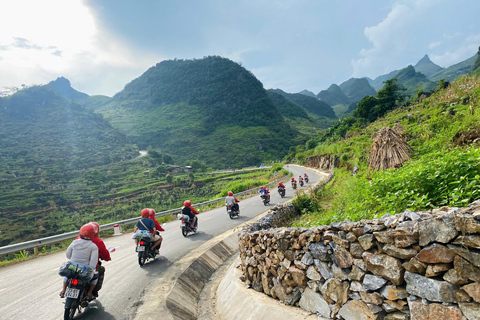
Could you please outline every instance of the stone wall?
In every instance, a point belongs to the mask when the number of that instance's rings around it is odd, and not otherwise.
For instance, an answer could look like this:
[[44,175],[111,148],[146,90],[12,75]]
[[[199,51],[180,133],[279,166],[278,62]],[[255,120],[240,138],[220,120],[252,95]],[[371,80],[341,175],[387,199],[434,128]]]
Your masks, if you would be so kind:
[[319,156],[314,156],[306,159],[305,164],[305,166],[313,168],[316,168],[329,171],[329,170],[333,170],[336,167],[338,167],[339,160],[337,155],[332,154],[327,154]]
[[311,228],[270,228],[294,212],[293,205],[278,206],[258,225],[247,226],[239,234],[242,280],[250,287],[290,305],[297,305],[306,310],[324,317],[336,319],[435,320],[480,319],[480,200],[465,208],[450,208],[446,207],[428,212],[416,212],[408,211],[395,215],[386,215],[379,219],[354,222],[347,221]]

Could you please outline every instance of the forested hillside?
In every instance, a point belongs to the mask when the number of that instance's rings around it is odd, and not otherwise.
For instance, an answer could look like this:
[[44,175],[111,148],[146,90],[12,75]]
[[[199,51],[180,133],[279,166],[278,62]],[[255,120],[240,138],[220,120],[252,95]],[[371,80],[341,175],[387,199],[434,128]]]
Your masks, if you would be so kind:
[[224,58],[213,56],[202,59],[164,61],[149,69],[141,76],[131,82],[106,105],[96,110],[101,114],[115,127],[121,130],[134,142],[142,148],[150,146],[171,154],[176,159],[180,161],[199,159],[214,167],[240,167],[248,165],[257,165],[263,161],[278,159],[285,155],[290,146],[302,141],[303,137],[286,123],[267,94],[262,84],[248,71],[238,64]]

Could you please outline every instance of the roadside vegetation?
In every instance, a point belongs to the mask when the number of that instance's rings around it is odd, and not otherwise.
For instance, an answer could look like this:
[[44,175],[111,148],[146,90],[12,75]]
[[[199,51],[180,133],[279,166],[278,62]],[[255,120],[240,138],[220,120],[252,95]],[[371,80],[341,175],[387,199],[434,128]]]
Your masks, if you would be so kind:
[[[288,160],[303,164],[311,157],[333,155],[337,158],[338,164],[334,171],[334,178],[325,188],[310,196],[302,195],[296,202],[296,206],[301,210],[307,209],[308,213],[295,221],[292,225],[308,227],[348,219],[354,221],[362,219],[379,217],[388,213],[393,214],[402,212],[407,209],[419,211],[444,206],[465,206],[480,197],[480,92],[480,78],[472,76],[462,76],[450,84],[440,81],[437,89],[428,97],[421,90],[411,99],[404,101],[402,88],[396,85],[395,79],[384,87],[391,91],[380,90],[375,97],[365,97],[359,104],[352,117],[340,120],[329,130],[289,153]],[[404,129],[399,135],[409,146],[409,160],[391,169],[381,170],[372,169],[371,157],[380,147],[373,148],[375,135],[383,128],[388,127],[393,129],[394,125]]]

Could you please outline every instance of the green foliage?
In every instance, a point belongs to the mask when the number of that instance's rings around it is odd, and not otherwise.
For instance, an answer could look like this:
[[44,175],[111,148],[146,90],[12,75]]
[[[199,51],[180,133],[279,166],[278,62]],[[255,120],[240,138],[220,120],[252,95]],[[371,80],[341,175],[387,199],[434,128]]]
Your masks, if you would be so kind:
[[314,212],[318,209],[318,205],[316,201],[309,196],[305,194],[300,194],[292,200],[292,204],[294,205],[295,210],[299,213],[305,213],[305,210],[310,212]]

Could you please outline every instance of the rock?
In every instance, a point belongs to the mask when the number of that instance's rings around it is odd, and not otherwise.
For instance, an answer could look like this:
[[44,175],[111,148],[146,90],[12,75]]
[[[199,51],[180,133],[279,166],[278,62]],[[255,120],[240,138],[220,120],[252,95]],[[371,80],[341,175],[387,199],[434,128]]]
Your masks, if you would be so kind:
[[393,235],[394,239],[394,243],[396,247],[404,248],[412,245],[417,243],[419,238],[418,223],[417,221],[406,221],[399,224],[395,229],[390,231]]
[[348,282],[342,282],[333,278],[326,281],[320,290],[324,298],[330,303],[336,302],[337,304],[342,305],[348,300],[348,295],[350,291]]
[[340,309],[338,313],[343,319],[348,320],[374,320],[377,318],[363,301],[359,300],[350,300]]
[[262,278],[263,292],[268,295],[271,295],[270,291],[273,287],[273,283],[272,278],[274,277],[268,277],[262,274]]
[[363,255],[364,250],[361,245],[357,242],[355,242],[350,244],[350,251],[351,255],[355,258],[362,258],[362,253]]
[[374,291],[379,289],[385,285],[387,281],[387,280],[381,277],[370,274],[365,274],[363,281],[363,288],[368,291]]
[[452,245],[448,245],[448,248],[452,250],[455,253],[461,256],[466,260],[473,264],[475,266],[480,268],[480,254],[476,252],[474,252],[468,249]]
[[408,296],[406,289],[402,288],[398,288],[395,286],[388,285],[384,287],[383,287],[380,292],[385,298],[385,299],[394,301],[397,300],[402,299],[406,299]]
[[318,281],[322,280],[322,277],[319,272],[316,271],[314,266],[310,266],[307,270],[306,274],[307,278],[313,280]]
[[411,316],[411,320],[462,320],[462,314],[459,308],[452,306],[445,306],[441,304],[435,303],[429,304],[427,305],[422,303],[422,302],[418,300],[416,301],[409,301],[409,305]]
[[405,309],[408,309],[407,304],[408,303],[404,300],[398,300],[394,301],[390,300],[385,300],[384,303],[388,305],[392,308],[401,311],[405,311]]
[[471,248],[480,249],[480,235],[462,235],[458,237],[453,243],[457,245],[470,247]]
[[383,302],[383,298],[380,294],[376,292],[370,293],[364,292],[360,292],[361,299],[366,303],[368,304],[381,305]]
[[460,277],[469,279],[472,281],[480,281],[480,269],[476,267],[468,261],[457,255],[454,260],[454,268],[457,272]]
[[383,309],[382,307],[378,305],[372,304],[367,303],[367,305],[373,314],[378,315],[376,314],[383,313]]
[[393,312],[395,313],[391,313],[384,317],[384,320],[410,320],[410,318],[409,314],[404,313],[400,312]]
[[404,211],[404,215],[407,221],[408,220],[416,221],[420,219],[420,215],[415,212],[411,211],[407,209],[407,210]]
[[480,304],[476,303],[459,303],[459,305],[460,309],[467,320],[480,320]]
[[462,302],[471,302],[472,300],[472,299],[464,290],[460,289],[454,292],[454,294],[456,298],[459,303]]
[[421,262],[417,259],[414,257],[408,262],[403,263],[402,266],[409,272],[413,273],[417,273],[423,275],[425,274],[427,265],[426,264]]
[[352,281],[350,284],[350,289],[353,291],[359,292],[364,291],[366,290],[360,282],[356,281]]
[[455,255],[455,252],[443,245],[436,243],[422,249],[416,256],[419,261],[427,263],[448,263],[452,262]]
[[352,267],[352,271],[348,274],[348,279],[351,280],[362,281],[364,277],[365,273],[365,272],[355,265]]
[[399,248],[393,245],[389,244],[386,244],[382,246],[382,248],[383,252],[391,256],[402,259],[409,259],[417,255],[418,252],[415,249],[411,248]]
[[330,266],[325,262],[321,261],[317,259],[314,259],[314,263],[320,273],[324,279],[329,280],[327,279],[333,278],[333,274]]
[[287,293],[285,289],[277,278],[273,278],[272,280],[274,285],[271,291],[271,293],[281,301],[285,302],[285,301],[287,297]]
[[333,277],[343,281],[348,279],[348,276],[350,272],[350,269],[343,269],[339,267],[335,264],[332,264],[332,268]]
[[330,317],[330,308],[325,300],[320,294],[316,293],[309,288],[306,288],[299,302],[299,306],[306,311],[314,313],[324,317]]
[[292,266],[289,268],[289,272],[291,273],[293,280],[297,286],[304,287],[307,285],[308,279],[306,276],[304,271],[295,267],[296,266]]
[[475,302],[480,303],[480,282],[475,282],[461,287],[461,289],[463,289]]
[[453,291],[460,289],[458,287],[450,284],[446,282],[436,280],[425,277],[415,273],[405,272],[405,280],[407,284],[406,289],[408,293],[419,297],[424,298],[430,301],[443,302],[457,302],[456,298]]
[[456,229],[454,224],[448,216],[443,216],[425,220],[421,220],[418,222],[419,236],[419,242],[420,246],[426,246],[433,242],[448,243],[457,236],[458,232]]
[[365,251],[370,249],[375,246],[375,240],[373,234],[366,234],[359,237],[358,236],[358,241],[361,246]]
[[311,243],[309,247],[310,252],[314,259],[318,259],[322,261],[331,261],[331,255],[333,252],[331,248],[322,244],[323,243]]
[[302,293],[299,287],[295,287],[292,292],[287,295],[285,302],[286,305],[295,306],[297,302],[301,299]]
[[351,254],[344,248],[340,246],[337,246],[334,251],[334,255],[333,259],[336,264],[341,268],[349,268],[352,266],[353,262],[353,258]]
[[363,255],[364,260],[366,264],[367,270],[378,276],[381,276],[391,281],[394,285],[399,285],[403,283],[403,277],[404,269],[398,259],[382,254],[373,254],[366,251]]
[[354,233],[350,232],[348,232],[346,236],[346,240],[350,242],[351,243],[355,242],[357,239],[356,235]]
[[308,252],[306,252],[303,256],[301,260],[301,262],[307,266],[309,266],[313,264],[313,259],[312,255]]
[[449,264],[430,264],[432,265],[428,265],[426,270],[425,275],[427,277],[434,277],[442,274],[449,270],[451,267],[451,265]]
[[469,215],[462,215],[458,214],[454,216],[454,218],[455,226],[457,231],[461,232],[463,234],[480,233],[480,222],[476,220],[473,216]]

